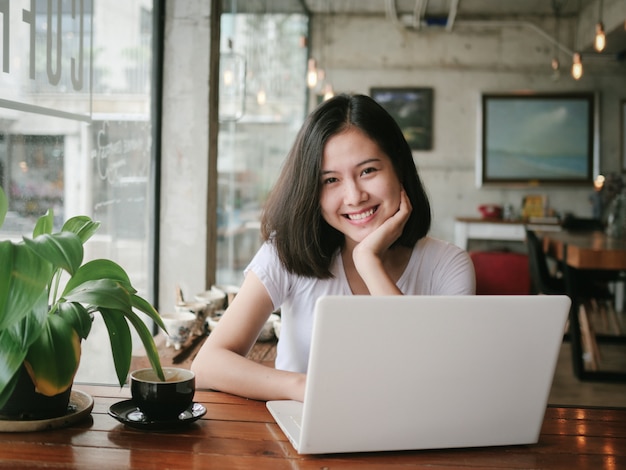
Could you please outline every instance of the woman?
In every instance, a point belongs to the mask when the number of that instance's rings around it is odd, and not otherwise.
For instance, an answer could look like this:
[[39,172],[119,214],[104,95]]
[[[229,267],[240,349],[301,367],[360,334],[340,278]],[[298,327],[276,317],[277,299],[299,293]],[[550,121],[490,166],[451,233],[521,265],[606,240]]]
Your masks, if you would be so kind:
[[[467,295],[475,293],[474,267],[467,253],[454,245],[427,237],[431,221],[430,205],[414,164],[410,148],[395,120],[371,98],[363,95],[339,95],[323,103],[308,116],[288,156],[277,182],[268,199],[262,218],[262,235],[265,242],[246,269],[244,281],[237,295],[199,352],[192,365],[198,388],[211,388],[259,400],[282,399],[303,400],[315,301],[322,295]],[[275,369],[245,359],[269,315],[280,307],[282,320]]]

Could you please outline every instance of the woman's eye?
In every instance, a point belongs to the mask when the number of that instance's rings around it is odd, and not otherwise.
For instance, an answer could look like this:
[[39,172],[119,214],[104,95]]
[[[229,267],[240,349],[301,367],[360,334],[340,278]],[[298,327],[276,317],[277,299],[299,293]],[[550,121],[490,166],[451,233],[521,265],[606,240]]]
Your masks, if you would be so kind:
[[376,168],[372,167],[371,167],[364,169],[362,172],[363,175],[366,175],[377,171]]
[[338,179],[334,177],[331,177],[324,179],[322,183],[325,184],[330,184],[338,181]]

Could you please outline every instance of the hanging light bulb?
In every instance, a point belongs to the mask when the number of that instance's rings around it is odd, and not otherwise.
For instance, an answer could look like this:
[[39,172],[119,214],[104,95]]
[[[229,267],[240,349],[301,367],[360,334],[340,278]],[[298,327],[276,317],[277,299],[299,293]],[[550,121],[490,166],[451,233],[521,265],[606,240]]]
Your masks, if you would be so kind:
[[222,75],[223,85],[228,87],[232,86],[235,79],[235,72],[236,62],[233,60],[229,60],[234,57],[233,55],[233,43],[232,38],[228,38],[228,49],[229,53],[224,55],[225,58],[229,59],[222,62],[221,67],[223,70]]
[[314,88],[317,84],[318,78],[318,74],[316,66],[315,59],[311,58],[308,60],[307,79],[307,86],[310,88]]
[[581,56],[579,52],[575,52],[573,55],[573,60],[571,72],[572,76],[575,80],[579,80],[582,77],[583,73],[583,68],[581,60]]
[[554,72],[558,72],[560,68],[560,63],[557,57],[553,57],[551,63],[551,67]]
[[603,23],[599,21],[596,25],[596,33],[594,42],[594,46],[597,52],[602,52],[606,45],[606,38]]
[[602,21],[603,13],[603,0],[599,0],[598,5],[599,3],[598,22],[596,23],[595,32],[594,47],[597,52],[602,52],[606,45],[606,38],[604,28]]
[[233,85],[234,77],[234,73],[232,69],[225,69],[223,75],[223,81],[224,85],[229,86]]
[[600,191],[603,187],[605,182],[605,178],[604,175],[600,174],[594,179],[594,188],[596,191]]
[[551,61],[552,75],[552,80],[558,80],[560,77],[560,62],[558,57],[559,51],[558,44],[559,40],[560,24],[560,11],[561,5],[553,1],[553,7],[555,15],[555,34],[556,42],[554,46],[554,53],[553,57]]
[[262,106],[263,105],[266,103],[266,99],[267,99],[265,90],[263,89],[265,88],[260,88],[258,92],[257,93],[257,103]]
[[323,99],[325,101],[333,97],[334,95],[334,91],[332,85],[329,83],[327,83],[324,88]]
[[559,80],[561,75],[559,74],[561,73],[560,68],[560,63],[557,57],[556,56],[552,59],[551,63],[552,73],[551,79],[555,81]]

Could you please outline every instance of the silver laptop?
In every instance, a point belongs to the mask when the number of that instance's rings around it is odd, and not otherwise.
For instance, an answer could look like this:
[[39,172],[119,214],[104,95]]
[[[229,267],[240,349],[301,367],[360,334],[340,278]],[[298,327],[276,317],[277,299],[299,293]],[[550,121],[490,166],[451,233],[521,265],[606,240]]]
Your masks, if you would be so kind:
[[269,401],[266,406],[296,450],[303,454],[494,446],[537,443],[540,432],[570,306],[570,299],[564,296],[328,296],[317,300],[304,402],[288,401]]

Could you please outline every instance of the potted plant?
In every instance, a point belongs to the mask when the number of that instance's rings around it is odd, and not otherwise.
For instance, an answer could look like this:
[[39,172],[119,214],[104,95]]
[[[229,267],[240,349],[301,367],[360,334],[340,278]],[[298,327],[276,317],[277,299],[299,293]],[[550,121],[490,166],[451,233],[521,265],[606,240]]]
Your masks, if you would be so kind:
[[[90,332],[94,314],[100,312],[108,331],[116,373],[120,386],[126,382],[132,355],[132,344],[129,323],[134,327],[144,346],[151,365],[162,380],[163,373],[152,333],[133,309],[145,312],[162,330],[166,330],[159,314],[149,302],[137,295],[125,270],[113,261],[100,259],[83,263],[83,244],[96,232],[101,224],[86,216],[73,217],[64,224],[60,232],[53,233],[53,214],[50,210],[36,221],[32,238],[24,237],[18,242],[7,240],[0,241],[0,415],[14,419],[52,418],[66,413],[74,377],[79,365],[82,339],[86,339]],[[0,228],[8,211],[8,199],[0,187]]]

